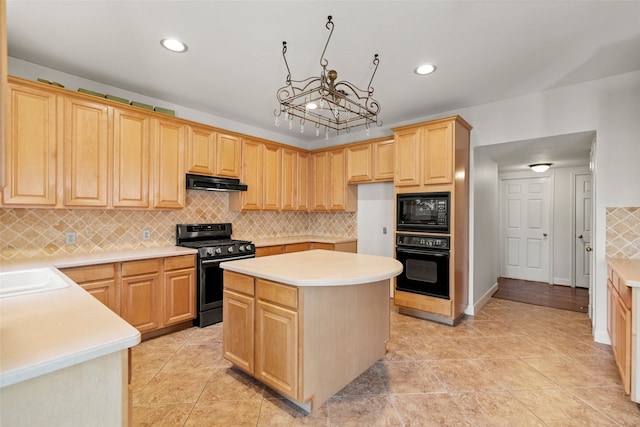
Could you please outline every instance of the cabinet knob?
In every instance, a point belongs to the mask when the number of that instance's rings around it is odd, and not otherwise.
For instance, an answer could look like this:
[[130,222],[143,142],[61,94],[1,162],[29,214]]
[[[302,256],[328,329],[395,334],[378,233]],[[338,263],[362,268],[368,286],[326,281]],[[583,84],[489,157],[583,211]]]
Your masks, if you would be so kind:
[[579,239],[583,239],[583,235],[581,234],[577,236]]
[[547,233],[543,233],[543,236],[546,237],[549,235]]
[[591,247],[587,247],[584,249],[588,252],[591,252],[592,250],[592,248]]

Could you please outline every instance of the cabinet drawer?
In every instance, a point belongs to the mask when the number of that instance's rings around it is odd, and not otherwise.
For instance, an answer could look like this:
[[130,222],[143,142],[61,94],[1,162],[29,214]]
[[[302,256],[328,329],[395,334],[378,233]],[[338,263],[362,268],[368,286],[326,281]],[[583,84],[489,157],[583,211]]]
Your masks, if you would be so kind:
[[168,257],[164,259],[164,270],[167,271],[181,269],[191,268],[195,267],[195,255],[184,255],[180,256]]
[[258,298],[272,302],[295,309],[298,309],[298,288],[262,279],[256,279],[256,294]]
[[313,242],[311,245],[311,249],[319,249],[330,250],[334,250],[334,244],[328,243]]
[[275,246],[257,247],[256,250],[256,257],[266,256],[280,254],[284,253],[284,246],[282,245],[277,245]]
[[284,252],[287,253],[306,251],[310,249],[310,243],[306,242],[302,243],[288,244],[285,247]]
[[60,271],[66,275],[72,280],[78,284],[83,283],[108,279],[113,279],[115,276],[115,264],[102,264],[100,265],[95,265],[89,266],[68,268],[60,269]]
[[122,276],[124,277],[143,274],[156,273],[159,271],[159,259],[155,258],[155,259],[140,260],[123,262],[122,265]]
[[232,290],[252,296],[255,295],[254,286],[254,279],[253,277],[226,270],[225,270],[223,274],[223,278],[224,288],[228,290]]

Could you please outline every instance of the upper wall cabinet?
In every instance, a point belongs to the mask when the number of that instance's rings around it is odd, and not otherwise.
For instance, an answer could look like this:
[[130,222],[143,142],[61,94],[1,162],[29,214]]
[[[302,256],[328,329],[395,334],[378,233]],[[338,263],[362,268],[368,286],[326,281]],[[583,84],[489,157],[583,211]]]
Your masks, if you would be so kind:
[[186,176],[185,167],[185,136],[187,125],[174,120],[156,118],[154,132],[153,165],[153,180],[154,184],[153,203],[154,208],[168,208],[179,209],[185,206]]
[[241,172],[241,142],[239,137],[232,135],[218,132],[213,128],[201,125],[191,125],[189,128],[189,134],[187,146],[187,171],[191,173],[212,176],[218,176],[236,178],[240,178]]
[[50,207],[55,206],[57,201],[57,159],[58,143],[61,138],[58,134],[57,105],[58,96],[50,91],[34,86],[27,86],[11,82],[8,84],[10,103],[7,126],[8,130],[5,145],[5,179],[6,185],[3,190],[3,204],[8,205],[36,205]]
[[311,156],[311,161],[312,165],[311,169],[313,202],[311,206],[311,210],[316,211],[355,211],[357,208],[357,187],[353,185],[347,185],[347,159],[346,148],[342,147],[313,152]]
[[347,179],[348,183],[357,183],[359,184],[377,182],[393,181],[394,173],[394,157],[393,140],[385,139],[383,140],[369,141],[364,143],[352,144],[346,146],[347,154]]
[[456,145],[456,141],[466,141],[467,151],[470,131],[471,127],[462,119],[456,116],[395,129],[395,177],[394,182],[396,187],[403,187],[408,191],[420,190],[422,188],[433,188],[433,186],[442,186],[453,185],[456,166],[454,162]]

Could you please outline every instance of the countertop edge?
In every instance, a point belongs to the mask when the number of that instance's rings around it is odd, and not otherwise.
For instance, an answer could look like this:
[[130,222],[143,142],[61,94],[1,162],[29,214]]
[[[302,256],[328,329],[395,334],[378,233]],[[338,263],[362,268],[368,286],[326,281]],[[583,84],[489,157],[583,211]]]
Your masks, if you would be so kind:
[[616,270],[620,278],[623,279],[628,287],[640,288],[640,259],[631,259],[607,257],[605,258],[610,267]]

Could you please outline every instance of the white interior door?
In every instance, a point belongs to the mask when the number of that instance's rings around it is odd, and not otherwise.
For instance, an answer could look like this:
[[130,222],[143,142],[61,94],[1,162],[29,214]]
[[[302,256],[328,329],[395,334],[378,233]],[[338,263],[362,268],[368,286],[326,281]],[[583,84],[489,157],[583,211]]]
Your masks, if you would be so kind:
[[550,247],[550,191],[549,176],[538,178],[506,179],[501,182],[501,276],[517,279],[551,283],[549,271]]
[[580,287],[588,288],[589,284],[591,256],[592,218],[592,182],[590,174],[579,174],[575,176],[575,235],[575,286]]

